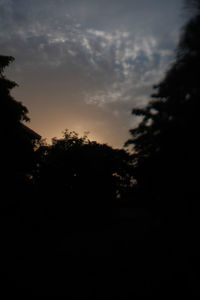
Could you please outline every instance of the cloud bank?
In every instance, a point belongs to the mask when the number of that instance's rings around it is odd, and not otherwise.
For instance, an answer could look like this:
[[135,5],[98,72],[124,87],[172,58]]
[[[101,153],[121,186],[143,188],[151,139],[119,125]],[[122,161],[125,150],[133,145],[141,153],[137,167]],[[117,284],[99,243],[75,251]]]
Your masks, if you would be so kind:
[[[98,0],[89,1],[35,0],[0,0],[0,41],[1,53],[11,55],[17,59],[12,72],[24,85],[21,96],[25,97],[31,89],[35,90],[34,97],[30,97],[28,101],[28,107],[33,107],[33,114],[42,107],[41,99],[44,95],[43,102],[44,107],[48,103],[49,110],[59,111],[58,106],[61,110],[70,111],[72,115],[79,111],[91,111],[85,115],[95,122],[106,123],[109,127],[108,115],[112,121],[117,118],[118,126],[128,130],[134,123],[130,116],[131,107],[145,105],[148,101],[152,85],[161,80],[174,57],[174,51],[178,38],[180,29],[184,21],[179,15],[181,8],[182,0],[177,0],[165,2],[161,0],[110,1]],[[100,110],[99,120],[95,118]],[[45,93],[43,89],[48,89],[49,93]]]

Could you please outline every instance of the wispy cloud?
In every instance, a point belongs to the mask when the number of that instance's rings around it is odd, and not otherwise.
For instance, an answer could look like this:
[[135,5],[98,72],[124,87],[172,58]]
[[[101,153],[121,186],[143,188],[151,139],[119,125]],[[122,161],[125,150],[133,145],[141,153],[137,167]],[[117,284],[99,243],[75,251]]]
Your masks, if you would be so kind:
[[[33,81],[52,82],[60,87],[59,93],[65,95],[65,99],[70,99],[74,92],[73,101],[77,101],[77,106],[82,102],[88,107],[94,106],[108,112],[121,119],[126,118],[128,113],[134,105],[144,105],[148,100],[152,85],[156,83],[161,79],[173,58],[177,37],[177,33],[181,23],[178,19],[176,9],[180,8],[181,0],[175,0],[166,2],[154,0],[134,0],[114,1],[96,0],[92,1],[86,0],[69,1],[55,0],[17,0],[0,0],[0,45],[2,53],[16,56],[16,71],[26,77],[26,73],[38,74]],[[32,79],[30,75],[30,83]],[[59,97],[58,93],[57,102]]]

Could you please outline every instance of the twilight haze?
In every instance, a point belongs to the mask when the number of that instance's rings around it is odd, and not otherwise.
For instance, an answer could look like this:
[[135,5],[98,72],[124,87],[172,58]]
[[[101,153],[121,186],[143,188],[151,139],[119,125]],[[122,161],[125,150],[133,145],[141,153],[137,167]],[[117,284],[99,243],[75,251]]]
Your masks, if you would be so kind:
[[12,95],[28,108],[31,121],[29,126],[49,141],[53,137],[60,137],[65,129],[74,130],[81,134],[89,130],[88,138],[103,142],[115,147],[122,147],[124,143],[129,137],[129,130],[138,121],[131,115],[132,107],[145,105],[149,99],[152,92],[152,86],[161,80],[173,59],[175,47],[177,43],[181,28],[186,21],[182,10],[183,1],[177,0],[45,0],[0,0],[0,54],[15,56],[15,61],[7,70],[7,76],[18,83],[19,87],[12,91]]

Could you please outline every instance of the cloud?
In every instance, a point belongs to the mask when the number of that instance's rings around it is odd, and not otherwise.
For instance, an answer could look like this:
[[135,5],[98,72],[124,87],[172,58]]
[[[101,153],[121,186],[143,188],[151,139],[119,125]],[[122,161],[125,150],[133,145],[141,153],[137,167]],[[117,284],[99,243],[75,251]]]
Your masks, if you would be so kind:
[[[108,0],[72,0],[65,1],[59,0],[0,0],[0,47],[3,54],[13,55],[16,59],[15,71],[30,89],[33,81],[38,88],[35,95],[36,99],[45,87],[50,91],[49,99],[55,96],[57,101],[69,103],[73,99],[70,105],[75,106],[85,105],[90,108],[94,106],[111,114],[125,123],[128,114],[134,105],[145,105],[151,92],[152,85],[160,81],[174,56],[174,49],[177,41],[178,31],[183,22],[177,18],[177,13],[180,8],[181,0],[166,1],[152,0]],[[56,95],[55,86],[58,90]]]

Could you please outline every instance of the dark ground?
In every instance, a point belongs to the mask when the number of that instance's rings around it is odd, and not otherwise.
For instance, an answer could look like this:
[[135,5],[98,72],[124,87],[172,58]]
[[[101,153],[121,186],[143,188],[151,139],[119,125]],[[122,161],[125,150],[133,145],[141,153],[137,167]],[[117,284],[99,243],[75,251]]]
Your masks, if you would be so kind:
[[[174,227],[169,221],[165,223],[161,217],[155,216],[141,208],[136,208],[127,205],[113,209],[110,221],[100,226],[90,224],[87,229],[77,221],[76,226],[70,227],[68,223],[52,217],[43,217],[42,222],[39,216],[34,221],[30,218],[11,216],[1,218],[2,261],[1,276],[2,293],[8,296],[18,296],[37,297],[41,296],[56,297],[66,296],[83,297],[103,297],[125,299],[131,296],[181,296],[185,295],[196,296],[200,294],[198,287],[199,286],[197,262],[197,255],[189,250],[190,246],[196,248],[192,243],[188,245],[188,233],[178,226]],[[76,218],[75,212],[72,218]],[[193,257],[188,254],[193,253]]]

